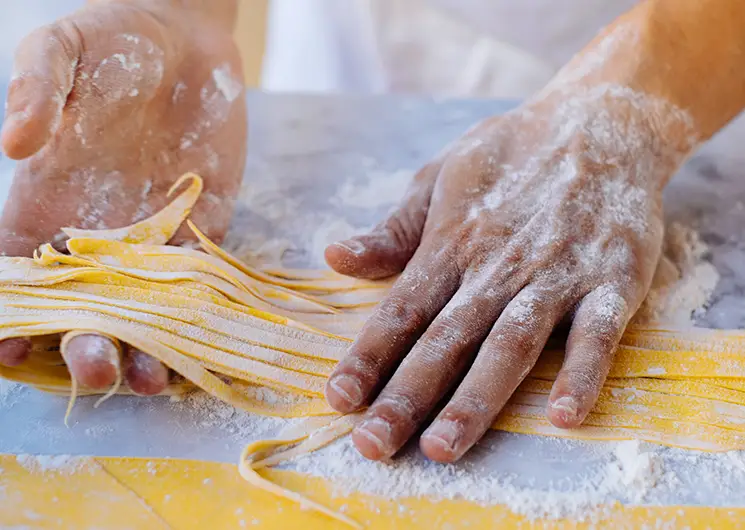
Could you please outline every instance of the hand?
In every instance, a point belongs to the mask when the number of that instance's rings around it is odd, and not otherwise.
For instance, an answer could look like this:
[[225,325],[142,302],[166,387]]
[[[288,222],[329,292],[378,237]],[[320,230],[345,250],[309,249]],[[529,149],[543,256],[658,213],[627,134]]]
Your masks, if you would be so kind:
[[[173,2],[129,2],[95,3],[26,37],[17,50],[14,76],[9,88],[6,117],[2,131],[2,146],[9,157],[20,160],[0,223],[0,251],[7,256],[29,256],[41,242],[63,243],[60,227],[111,228],[128,225],[160,210],[167,202],[166,191],[181,174],[190,170],[203,175],[206,191],[193,212],[194,221],[212,237],[219,239],[227,229],[243,171],[247,133],[246,114],[240,59],[229,30],[197,12],[171,6]],[[67,361],[71,372],[80,383],[95,389],[108,388],[115,380],[118,355],[115,345],[105,337],[88,334],[71,340]],[[159,362],[141,352],[125,347],[124,371],[131,389],[143,394],[159,393],[168,382],[168,370]],[[28,339],[12,339],[0,344],[0,362],[9,365],[21,364],[28,354]],[[184,242],[185,232],[176,235],[176,242]]]
[[371,403],[361,424],[353,431],[353,443],[366,458],[383,459],[392,456],[426,422],[446,394],[456,391],[422,436],[419,445],[427,457],[440,462],[454,462],[481,438],[536,361],[555,326],[567,315],[572,318],[565,360],[551,392],[547,414],[552,424],[564,428],[577,427],[594,405],[625,326],[648,291],[660,252],[663,233],[661,195],[663,186],[689,149],[685,125],[663,102],[601,88],[576,94],[549,94],[509,114],[484,121],[417,174],[402,206],[372,233],[332,245],[326,251],[327,260],[336,271],[357,277],[380,278],[404,271],[332,375],[325,390],[331,407],[345,414]]

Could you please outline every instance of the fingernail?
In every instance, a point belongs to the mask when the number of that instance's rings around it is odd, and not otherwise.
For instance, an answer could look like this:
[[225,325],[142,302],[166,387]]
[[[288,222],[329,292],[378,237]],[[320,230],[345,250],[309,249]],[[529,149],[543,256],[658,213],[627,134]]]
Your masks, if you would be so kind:
[[383,419],[378,417],[365,421],[355,430],[357,434],[362,436],[372,443],[378,450],[381,455],[387,454],[392,430],[391,424]]
[[360,381],[357,377],[346,374],[342,374],[332,378],[329,382],[329,386],[342,398],[351,406],[358,407],[363,399]]
[[570,396],[562,396],[550,405],[553,410],[559,411],[565,421],[572,421],[577,419],[578,415],[578,404],[574,397]]
[[342,248],[350,252],[355,255],[360,255],[364,252],[366,248],[363,244],[358,241],[354,240],[348,240],[344,241],[333,243],[338,247]]
[[462,434],[460,423],[450,420],[439,420],[426,430],[423,437],[436,444],[442,447],[442,449],[450,453],[455,453],[455,446]]

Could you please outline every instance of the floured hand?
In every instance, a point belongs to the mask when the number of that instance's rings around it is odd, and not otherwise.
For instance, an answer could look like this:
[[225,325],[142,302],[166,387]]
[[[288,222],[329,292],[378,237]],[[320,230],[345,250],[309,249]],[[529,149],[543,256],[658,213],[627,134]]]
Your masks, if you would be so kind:
[[330,246],[325,256],[336,271],[358,277],[380,278],[404,271],[330,379],[325,392],[332,407],[347,413],[369,404],[365,419],[353,432],[353,441],[363,455],[376,460],[390,457],[427,422],[445,396],[456,390],[421,438],[420,445],[427,457],[444,462],[455,461],[480,439],[536,361],[555,326],[566,316],[573,318],[563,366],[552,389],[547,414],[553,425],[565,428],[578,426],[594,405],[621,334],[649,288],[660,252],[663,233],[661,190],[694,142],[687,115],[659,100],[619,87],[574,88],[571,94],[551,90],[510,114],[483,122],[418,173],[400,209],[372,233]]
[[[150,215],[167,204],[166,191],[181,174],[193,170],[204,177],[205,193],[193,212],[193,219],[212,238],[221,238],[226,230],[232,213],[232,203],[240,184],[245,157],[246,137],[246,113],[239,55],[228,28],[198,11],[172,7],[166,2],[98,2],[29,35],[18,48],[2,132],[2,146],[9,157],[20,160],[0,224],[0,251],[6,255],[29,256],[40,243],[64,244],[60,228],[67,226],[92,229],[123,227]],[[69,368],[79,382],[93,388],[106,388],[115,381],[118,352],[108,338],[90,335],[76,338],[69,346]],[[124,372],[132,389],[143,394],[158,393],[167,384],[168,370],[148,355],[125,348]],[[0,362],[11,365],[21,363],[28,354],[28,340],[14,339],[0,344]]]

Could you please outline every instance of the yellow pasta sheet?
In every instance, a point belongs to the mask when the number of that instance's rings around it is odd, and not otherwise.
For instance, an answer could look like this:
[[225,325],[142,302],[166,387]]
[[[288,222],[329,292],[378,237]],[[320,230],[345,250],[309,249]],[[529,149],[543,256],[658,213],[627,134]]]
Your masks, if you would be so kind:
[[[243,481],[233,465],[176,459],[84,458],[66,462],[42,473],[26,456],[19,462],[14,455],[0,455],[0,486],[4,492],[0,499],[0,528],[32,528],[37,530],[103,528],[110,530],[140,529],[167,530],[238,529],[243,528],[325,530],[348,528],[343,522],[337,522]],[[324,480],[286,471],[267,470],[264,475],[273,483],[287,490],[296,491],[336,511],[343,511],[370,530],[399,530],[462,528],[489,530],[496,528],[529,530],[548,529],[575,530],[606,527],[663,529],[680,528],[723,530],[745,528],[745,509],[690,506],[601,506],[589,515],[586,523],[569,520],[529,520],[512,512],[505,506],[483,506],[460,500],[435,501],[425,498],[406,498],[393,501],[369,495],[338,496],[333,493],[333,485]]]

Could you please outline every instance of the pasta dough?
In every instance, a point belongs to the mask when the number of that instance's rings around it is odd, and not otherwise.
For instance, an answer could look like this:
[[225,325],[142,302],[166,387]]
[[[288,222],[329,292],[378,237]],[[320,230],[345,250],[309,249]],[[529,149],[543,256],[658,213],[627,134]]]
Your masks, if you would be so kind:
[[[130,344],[154,356],[182,377],[167,388],[166,394],[178,394],[198,387],[233,405],[258,414],[309,418],[292,433],[248,445],[240,460],[240,475],[254,484],[355,526],[355,521],[275,485],[260,476],[257,471],[314,450],[351,431],[357,416],[338,416],[322,399],[325,381],[376,304],[385,294],[391,282],[358,281],[325,271],[303,271],[255,266],[241,262],[209,241],[190,221],[186,221],[205,251],[164,246],[186,218],[202,190],[201,178],[189,173],[179,180],[172,191],[189,180],[189,186],[158,214],[127,228],[102,231],[67,230],[69,255],[57,252],[49,245],[42,245],[32,258],[0,258],[0,339],[27,336],[34,338],[31,357],[19,367],[0,367],[0,376],[60,394],[94,393],[72,381],[64,363],[67,342],[75,334],[94,331]],[[558,430],[547,421],[544,413],[551,384],[562,363],[562,351],[548,349],[501,414],[493,428],[523,433],[599,440],[636,438],[674,446],[711,451],[745,449],[745,335],[735,331],[629,329],[624,336],[597,405],[580,429]],[[256,398],[251,387],[270,387],[282,397],[269,403]],[[132,392],[123,384],[118,384],[105,395]]]

